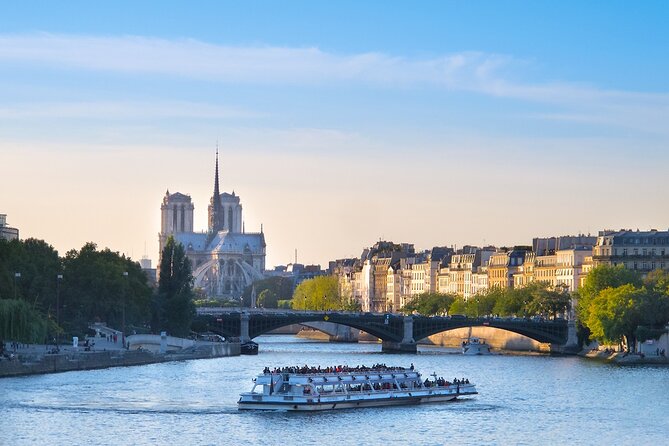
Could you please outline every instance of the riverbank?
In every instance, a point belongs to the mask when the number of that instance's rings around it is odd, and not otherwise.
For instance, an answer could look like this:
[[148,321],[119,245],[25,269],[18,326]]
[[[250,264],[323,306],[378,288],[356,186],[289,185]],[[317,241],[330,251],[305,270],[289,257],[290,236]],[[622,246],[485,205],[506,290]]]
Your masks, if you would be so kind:
[[156,353],[146,350],[125,350],[121,348],[115,348],[92,351],[86,351],[82,348],[66,347],[61,348],[58,353],[50,353],[45,346],[28,346],[15,353],[12,359],[4,358],[0,359],[0,378],[6,377],[39,374],[56,373],[71,371],[88,370],[116,367],[132,366],[177,361],[233,356],[240,356],[240,344],[235,342],[217,343],[199,343],[186,349],[170,351],[166,353]]
[[608,350],[601,350],[591,349],[582,351],[577,355],[585,358],[620,365],[662,365],[669,366],[669,358],[657,355],[646,355],[634,353],[619,352]]

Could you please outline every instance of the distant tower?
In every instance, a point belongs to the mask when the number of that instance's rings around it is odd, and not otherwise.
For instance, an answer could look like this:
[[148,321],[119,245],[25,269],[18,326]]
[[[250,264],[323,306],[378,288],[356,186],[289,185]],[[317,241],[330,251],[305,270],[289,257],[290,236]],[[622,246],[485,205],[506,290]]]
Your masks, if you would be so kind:
[[218,159],[218,148],[217,146],[216,154],[215,173],[214,192],[208,208],[208,230],[211,237],[220,231],[226,231],[236,233],[242,233],[242,207],[240,203],[240,199],[233,191],[232,194],[226,193],[220,193],[219,182]]
[[193,222],[194,208],[190,196],[180,193],[170,194],[168,189],[165,195],[161,207],[161,231],[159,237],[160,251],[161,253],[169,236],[178,233],[189,233],[193,232]]

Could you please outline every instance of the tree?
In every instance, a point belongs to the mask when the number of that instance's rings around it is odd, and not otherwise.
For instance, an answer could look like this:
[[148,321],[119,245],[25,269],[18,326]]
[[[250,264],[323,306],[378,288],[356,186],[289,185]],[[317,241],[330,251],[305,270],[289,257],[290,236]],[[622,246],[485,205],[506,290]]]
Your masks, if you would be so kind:
[[185,336],[189,334],[192,321],[195,315],[195,308],[193,302],[193,279],[190,260],[186,256],[183,246],[170,236],[167,241],[161,255],[160,273],[158,290],[154,305],[154,314],[152,327],[155,332],[166,331],[175,336]]
[[[17,297],[24,299],[42,313],[47,314],[56,307],[56,285],[57,277],[62,271],[61,261],[56,250],[52,246],[41,240],[30,238],[25,240],[14,240],[10,241],[0,240],[0,297],[7,298],[13,298],[15,293]],[[15,280],[15,272],[21,275],[19,279]],[[16,293],[13,292],[16,283]]]
[[106,322],[109,326],[124,329],[123,325],[128,326],[137,325],[144,326],[150,321],[150,308],[151,290],[148,286],[146,276],[138,263],[107,248],[99,252],[95,243],[87,243],[79,250],[70,250],[63,261],[63,276],[60,299],[61,307],[61,318],[65,330],[73,334],[83,334],[90,322]]
[[621,342],[625,338],[628,348],[634,349],[636,342],[636,331],[641,321],[640,304],[648,291],[643,288],[637,288],[631,284],[626,284],[615,288],[606,288],[602,290],[591,300],[586,323],[594,337],[605,342]]
[[402,312],[409,313],[416,312],[422,315],[430,316],[435,315],[442,315],[447,313],[455,300],[456,296],[448,294],[438,293],[422,293],[416,297],[402,308]]
[[346,296],[341,296],[339,292],[339,285],[337,276],[319,276],[311,279],[305,280],[298,285],[293,293],[292,304],[292,308],[296,309],[323,310],[346,310],[351,308],[351,303]]
[[592,269],[588,274],[583,285],[579,290],[577,294],[578,302],[576,306],[578,319],[583,323],[589,318],[588,311],[592,300],[596,298],[601,291],[607,288],[615,288],[623,285],[628,284],[638,287],[642,285],[642,280],[640,275],[635,271],[627,269],[622,265],[615,266],[601,265]]
[[497,289],[496,294],[497,292],[495,304],[493,308],[493,313],[503,316],[525,316],[528,303],[532,301],[532,290],[529,285],[527,287],[515,289]]
[[7,340],[12,340],[27,343],[38,343],[45,342],[48,332],[54,332],[53,322],[51,323],[41,314],[25,301],[20,299],[0,299],[0,342]]
[[457,314],[466,314],[467,312],[467,305],[463,298],[459,297],[454,300],[449,309],[449,313],[450,315]]
[[271,277],[254,281],[252,285],[246,287],[242,296],[243,302],[243,306],[250,307],[251,305],[251,295],[254,288],[255,290],[257,298],[263,290],[269,290],[276,295],[278,300],[288,300],[292,298],[293,292],[293,285],[294,283],[292,278],[282,277]]
[[260,293],[257,298],[257,303],[258,307],[265,308],[277,308],[278,302],[278,298],[276,294],[272,290],[268,289],[263,289]]
[[558,313],[564,313],[569,309],[571,302],[571,296],[567,293],[551,289],[547,283],[543,282],[535,282],[525,287],[529,293],[530,299],[525,306],[525,315],[539,315],[547,317],[551,316],[556,319]]

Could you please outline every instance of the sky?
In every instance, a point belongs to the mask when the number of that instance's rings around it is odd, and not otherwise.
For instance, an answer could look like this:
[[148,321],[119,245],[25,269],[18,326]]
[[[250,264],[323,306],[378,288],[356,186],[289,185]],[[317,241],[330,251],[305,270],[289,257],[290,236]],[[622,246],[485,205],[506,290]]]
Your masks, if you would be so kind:
[[22,236],[47,240],[61,255],[90,241],[136,258],[157,258],[161,202],[166,190],[190,194],[195,205],[195,229],[206,230],[207,206],[212,193],[216,144],[221,156],[221,189],[241,196],[247,232],[265,230],[268,267],[294,261],[326,265],[329,260],[356,256],[380,239],[414,244],[418,250],[438,246],[530,244],[532,237],[595,233],[603,229],[667,229],[669,225],[669,27],[669,2],[577,1],[554,2],[514,1],[450,2],[336,1],[62,2],[24,1],[0,3],[0,211]]

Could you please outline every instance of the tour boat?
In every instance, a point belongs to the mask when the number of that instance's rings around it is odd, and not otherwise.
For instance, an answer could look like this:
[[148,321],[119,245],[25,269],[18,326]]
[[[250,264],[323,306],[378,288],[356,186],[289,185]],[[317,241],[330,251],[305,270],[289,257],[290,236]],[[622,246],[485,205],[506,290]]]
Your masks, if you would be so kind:
[[462,342],[462,350],[463,354],[468,355],[485,355],[490,354],[490,346],[486,343],[484,339],[479,338],[475,337],[469,337]]
[[238,402],[238,409],[245,410],[321,411],[326,410],[401,405],[452,401],[459,397],[477,394],[475,386],[465,379],[449,382],[432,374],[433,380],[423,380],[420,373],[411,368],[376,366],[371,368],[363,367],[334,367],[323,370],[311,368],[288,368],[272,371],[266,370],[254,379],[254,386],[250,392],[242,393]]

